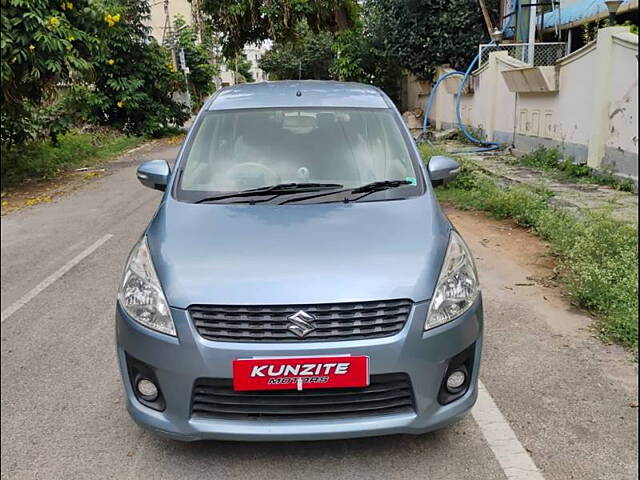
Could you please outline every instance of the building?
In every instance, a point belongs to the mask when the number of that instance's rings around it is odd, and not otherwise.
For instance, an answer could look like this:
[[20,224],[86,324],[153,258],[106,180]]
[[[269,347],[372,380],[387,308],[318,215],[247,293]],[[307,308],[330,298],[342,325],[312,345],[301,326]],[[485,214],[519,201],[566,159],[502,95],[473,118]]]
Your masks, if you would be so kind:
[[[460,99],[460,114],[462,122],[480,132],[486,140],[509,145],[521,152],[528,152],[541,146],[557,148],[576,162],[586,164],[594,169],[609,170],[619,176],[638,182],[638,34],[632,32],[630,26],[610,26],[604,21],[610,14],[604,0],[562,0],[558,2],[527,0],[527,11],[513,0],[505,0],[502,6],[503,15],[500,24],[505,40],[498,44],[479,45],[479,60]],[[456,113],[457,93],[461,75],[454,75],[445,80],[434,98],[428,121],[435,129],[455,127],[459,122]],[[615,21],[617,25],[629,21],[638,28],[638,0],[619,1]],[[443,67],[437,76],[451,70]],[[423,94],[422,102],[430,96]]]
[[188,25],[194,25],[199,20],[198,7],[198,0],[149,0],[151,14],[149,21],[149,25],[151,28],[151,35],[161,44],[168,39],[167,35],[170,27],[173,28],[173,24],[177,17],[181,17]]
[[[258,61],[262,56],[270,47],[270,42],[264,42],[260,45],[252,44],[248,44],[243,48],[243,52],[247,59],[251,64],[250,71],[255,82],[268,81],[268,74],[258,67]],[[234,70],[228,69],[225,64],[221,65],[220,82],[220,86],[224,86],[233,85],[240,82],[239,81]]]
[[[481,132],[486,140],[511,145],[519,152],[529,152],[541,146],[557,148],[578,163],[584,163],[593,168],[609,170],[622,177],[638,182],[638,35],[630,32],[630,27],[605,27],[597,31],[596,38],[577,50],[556,59],[555,47],[551,55],[543,55],[546,50],[545,43],[535,43],[536,52],[531,63],[523,62],[519,54],[521,48],[506,45],[502,48],[488,50],[480,65],[471,75],[468,86],[460,101],[460,110],[463,123]],[[428,121],[437,128],[451,128],[457,125],[456,109],[457,89],[461,77],[450,77],[436,94]]]
[[[522,0],[502,0],[501,7],[501,18],[498,26],[504,33],[504,38],[518,42],[566,42],[569,54],[580,48],[590,41],[597,31],[598,27],[602,27],[610,14],[608,7],[604,0]],[[620,0],[611,4],[616,11],[616,24],[622,24],[628,22],[638,25],[638,0]],[[535,28],[530,28],[535,22]]]
[[252,65],[250,69],[255,82],[259,82],[268,80],[268,76],[263,70],[259,68],[258,63],[259,60],[262,56],[270,47],[270,42],[264,42],[261,44],[249,44],[244,47],[244,53],[251,64]]
[[[189,25],[195,25],[202,21],[199,11],[199,0],[150,0],[151,13],[149,21],[152,36],[161,44],[169,40],[168,34],[176,18],[180,17]],[[267,74],[258,67],[258,60],[270,47],[270,42],[264,42],[258,45],[250,44],[244,47],[244,53],[251,64],[250,70],[255,81],[258,82],[267,80]],[[225,64],[220,64],[220,76],[214,80],[218,88],[222,86],[237,84],[237,78],[234,71],[226,68]]]

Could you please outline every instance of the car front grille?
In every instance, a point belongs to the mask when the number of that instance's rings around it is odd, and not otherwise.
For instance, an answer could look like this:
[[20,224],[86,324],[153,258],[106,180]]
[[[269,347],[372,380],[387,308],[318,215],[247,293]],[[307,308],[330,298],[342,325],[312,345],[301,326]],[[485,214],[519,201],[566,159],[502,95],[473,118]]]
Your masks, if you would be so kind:
[[408,375],[404,374],[371,375],[369,387],[360,388],[314,389],[301,390],[245,391],[234,391],[230,379],[207,379],[203,378],[196,380],[193,393],[191,412],[193,416],[226,419],[271,419],[275,418],[294,419],[338,417],[355,417],[415,411],[411,385]]
[[[413,303],[409,300],[389,300],[381,301],[329,304],[265,306],[242,306],[196,305],[189,308],[190,315],[200,335],[208,340],[243,342],[270,342],[333,341],[363,339],[389,336],[398,333],[406,323]],[[288,318],[301,311],[311,316],[306,317],[315,329],[304,336],[299,336],[290,329],[295,324]]]

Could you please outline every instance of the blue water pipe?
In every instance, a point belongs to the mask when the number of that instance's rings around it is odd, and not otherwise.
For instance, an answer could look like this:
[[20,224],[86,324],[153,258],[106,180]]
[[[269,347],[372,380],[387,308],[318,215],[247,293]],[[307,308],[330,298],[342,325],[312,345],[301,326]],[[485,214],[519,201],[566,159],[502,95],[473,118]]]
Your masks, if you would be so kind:
[[428,118],[435,96],[435,94],[441,82],[447,78],[451,76],[457,75],[464,76],[464,72],[458,71],[453,71],[446,73],[439,78],[436,83],[432,89],[431,95],[429,97],[425,110],[423,124],[423,132],[426,132],[428,125]]
[[[480,54],[478,53],[467,69],[459,85],[456,100],[456,117],[459,128],[469,140],[482,146],[474,151],[477,152],[484,152],[496,150],[500,148],[500,144],[493,142],[486,142],[475,137],[468,131],[461,118],[461,102],[462,96],[466,82],[469,76],[479,59]],[[492,41],[490,44],[496,43]]]
[[[465,72],[457,71],[447,72],[439,78],[433,88],[425,109],[423,125],[423,134],[427,129],[429,116],[438,87],[442,81],[451,76],[460,75],[463,77],[460,83],[456,96],[456,114],[457,126],[470,141],[481,146],[474,150],[459,152],[451,152],[454,153],[467,153],[484,152],[496,150],[500,148],[500,144],[495,142],[486,142],[475,137],[470,133],[462,121],[460,109],[462,96],[465,86],[469,76],[479,59],[479,53],[473,60]],[[516,35],[517,29],[521,24],[521,2],[517,0],[514,3],[514,12],[518,8],[518,24],[516,27]],[[509,27],[512,19],[512,15],[508,17],[503,32]],[[495,44],[494,39],[488,45]]]
[[462,94],[468,78],[479,58],[478,53],[465,72],[459,71],[455,71],[447,72],[439,78],[433,88],[425,109],[423,125],[423,132],[426,132],[428,125],[428,120],[429,116],[437,90],[442,81],[449,77],[458,75],[463,77],[460,83],[456,96],[456,118],[458,127],[469,140],[481,146],[480,148],[474,150],[461,152],[451,152],[454,153],[473,153],[491,151],[500,148],[500,144],[492,142],[485,142],[476,138],[471,134],[463,123],[461,117],[460,109]]

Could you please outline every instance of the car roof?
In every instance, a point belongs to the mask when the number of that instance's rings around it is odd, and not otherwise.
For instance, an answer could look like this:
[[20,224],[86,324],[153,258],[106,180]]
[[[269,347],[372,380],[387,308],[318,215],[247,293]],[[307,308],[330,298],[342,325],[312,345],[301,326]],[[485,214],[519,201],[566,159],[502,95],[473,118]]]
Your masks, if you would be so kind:
[[364,108],[390,108],[385,98],[378,89],[369,85],[346,82],[305,80],[303,81],[275,81],[239,84],[221,89],[212,97],[205,108],[209,110],[292,107],[341,107]]

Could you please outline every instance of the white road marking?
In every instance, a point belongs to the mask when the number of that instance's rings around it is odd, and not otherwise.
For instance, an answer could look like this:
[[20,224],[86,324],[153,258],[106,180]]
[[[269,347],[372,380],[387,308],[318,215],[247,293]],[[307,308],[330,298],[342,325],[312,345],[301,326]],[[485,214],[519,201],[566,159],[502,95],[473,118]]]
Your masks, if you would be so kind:
[[472,410],[472,414],[489,446],[503,470],[508,480],[544,480],[544,477],[520,442],[483,384],[479,380],[478,385],[478,399]]
[[2,311],[0,317],[0,323],[4,323],[8,318],[52,284],[106,242],[114,236],[111,234],[106,234],[90,246],[81,252],[76,256],[52,274],[46,278],[28,292],[21,298]]

